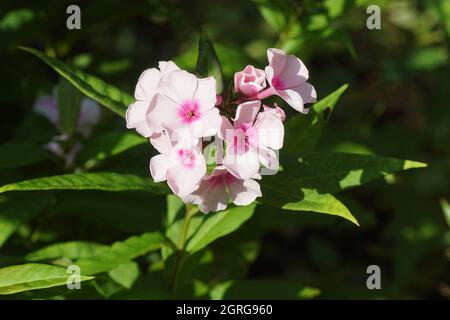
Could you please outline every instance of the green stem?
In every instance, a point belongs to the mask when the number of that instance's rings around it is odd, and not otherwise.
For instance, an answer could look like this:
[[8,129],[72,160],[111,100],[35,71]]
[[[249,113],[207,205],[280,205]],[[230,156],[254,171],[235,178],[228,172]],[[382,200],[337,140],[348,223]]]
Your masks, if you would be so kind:
[[174,272],[171,283],[171,291],[174,299],[176,292],[178,279],[180,274],[184,258],[186,243],[190,223],[191,219],[198,211],[198,207],[190,204],[186,204],[186,210],[183,222],[183,224],[180,236],[179,245],[179,251],[175,253],[177,255],[176,259]]

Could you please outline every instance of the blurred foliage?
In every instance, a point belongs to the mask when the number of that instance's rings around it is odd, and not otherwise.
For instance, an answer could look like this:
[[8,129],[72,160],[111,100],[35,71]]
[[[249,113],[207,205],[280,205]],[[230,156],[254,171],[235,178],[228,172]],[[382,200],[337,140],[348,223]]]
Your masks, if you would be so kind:
[[[17,46],[33,47],[131,93],[142,70],[156,65],[158,60],[173,60],[190,71],[197,69],[198,35],[206,33],[212,41],[226,81],[248,64],[266,66],[266,48],[279,47],[300,57],[310,69],[310,80],[321,98],[345,83],[350,84],[328,120],[317,148],[318,152],[334,150],[346,153],[375,154],[428,162],[428,169],[388,175],[361,188],[342,191],[338,196],[358,218],[361,227],[356,228],[342,219],[307,213],[298,214],[259,204],[251,218],[235,232],[190,256],[180,277],[181,297],[218,298],[450,298],[450,235],[449,231],[450,167],[449,55],[450,45],[450,2],[446,0],[256,0],[180,1],[147,0],[128,2],[113,0],[77,1],[82,13],[81,30],[66,30],[66,8],[75,1],[50,1],[3,1],[0,5],[0,59],[1,67],[0,104],[2,112],[0,131],[0,185],[35,177],[67,173],[63,162],[42,150],[32,151],[55,134],[47,120],[32,113],[32,105],[39,95],[50,93],[61,78],[42,62],[19,50]],[[69,192],[7,194],[0,197],[0,267],[33,260],[35,256],[50,254],[45,261],[65,256],[53,264],[67,266],[67,259],[88,259],[92,248],[128,238],[134,235],[176,224],[181,213],[175,198],[132,191],[115,194],[81,190]],[[19,293],[9,298],[167,298],[162,265],[172,265],[176,257],[163,249],[163,259],[151,252],[137,260],[138,264],[123,264],[90,282],[82,283],[84,289],[70,292],[64,287]],[[102,120],[78,161],[78,168],[146,175],[151,148],[123,134],[124,121],[110,112],[104,112]],[[366,289],[366,267],[373,264],[380,265],[382,272],[382,290]],[[368,30],[366,8],[371,3],[381,7],[382,30]],[[23,155],[17,159],[8,154],[15,148],[23,149]],[[71,243],[67,246],[36,251],[54,243]],[[60,281],[61,269],[54,266],[56,281]],[[125,144],[112,144],[115,139]],[[80,239],[89,243],[76,243]]]

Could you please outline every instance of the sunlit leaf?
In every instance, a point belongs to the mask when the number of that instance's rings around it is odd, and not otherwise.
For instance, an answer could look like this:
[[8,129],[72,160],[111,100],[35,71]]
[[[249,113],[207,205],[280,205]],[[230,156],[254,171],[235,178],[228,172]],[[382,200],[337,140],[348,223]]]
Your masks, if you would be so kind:
[[81,241],[69,241],[71,242],[57,243],[53,244],[40,249],[30,253],[25,256],[25,259],[29,261],[34,261],[51,260],[61,258],[67,258],[73,260],[77,259],[91,256],[108,247],[108,246],[101,244],[91,242]]
[[370,155],[335,153],[321,152],[300,152],[297,158],[292,156],[286,159],[283,163],[283,168],[292,176],[297,177],[302,185],[306,188],[316,189],[322,192],[335,192],[352,187],[362,185],[375,179],[380,178],[392,173],[410,169],[427,167],[425,163],[415,161],[392,158]]
[[304,188],[299,180],[286,175],[281,172],[274,176],[265,176],[260,183],[263,195],[265,195],[258,201],[280,208],[293,211],[309,211],[339,216],[352,222],[357,225],[359,225],[356,219],[347,208],[346,206],[329,193],[320,193],[315,190]]
[[69,174],[57,176],[38,178],[5,185],[0,188],[0,193],[12,191],[50,190],[92,190],[115,191],[147,191],[159,194],[166,193],[167,189],[164,184],[157,184],[147,178],[143,178],[135,175],[114,173],[101,172],[97,173],[87,173]]
[[140,272],[138,264],[134,261],[130,261],[119,265],[119,266],[112,270],[108,274],[115,282],[128,289],[132,289],[131,288],[139,276]]
[[24,25],[33,21],[36,16],[34,11],[25,7],[20,9],[12,10],[3,15],[0,21],[0,30],[5,31],[10,31],[20,29]]
[[282,1],[266,0],[254,0],[253,2],[256,4],[261,14],[264,19],[274,30],[278,32],[282,32],[286,28],[288,17],[289,12],[287,7]]
[[251,218],[254,212],[255,204],[247,206],[229,208],[229,209],[212,214],[206,219],[199,229],[188,243],[187,248],[186,248],[188,252],[193,253],[202,249],[215,240],[234,231],[242,225],[246,221]]
[[150,251],[154,251],[160,249],[164,246],[173,246],[169,240],[165,236],[158,232],[152,232],[150,233],[145,233],[139,236],[134,236],[125,240],[126,241],[116,242],[110,247],[101,251],[97,254],[86,258],[82,258],[76,261],[76,263],[80,268],[82,273],[85,274],[90,275],[107,271],[110,271],[118,267],[118,266],[144,254]]
[[449,227],[450,227],[450,204],[448,203],[446,199],[441,199],[440,203],[441,203],[442,210],[444,214],[444,216]]
[[[65,268],[43,264],[30,263],[28,264],[11,266],[0,269],[0,294],[3,295],[16,293],[24,291],[48,288],[57,286],[66,285],[70,274],[66,272],[66,268]],[[94,277],[88,276],[80,275],[79,281],[84,281],[92,279]]]
[[32,48],[22,47],[19,48],[34,55],[46,63],[78,89],[87,96],[119,115],[124,117],[127,106],[133,102],[133,97],[123,92],[119,89],[113,86],[107,84],[102,80],[86,73],[74,67],[68,65],[39,51]]

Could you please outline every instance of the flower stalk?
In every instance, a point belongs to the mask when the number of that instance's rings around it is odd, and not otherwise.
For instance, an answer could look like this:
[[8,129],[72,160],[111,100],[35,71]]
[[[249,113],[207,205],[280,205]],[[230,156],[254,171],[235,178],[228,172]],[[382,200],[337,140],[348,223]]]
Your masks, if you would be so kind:
[[184,260],[185,255],[186,243],[188,236],[189,227],[191,219],[199,210],[197,206],[190,204],[186,204],[186,209],[181,232],[179,240],[179,251],[176,252],[176,258],[174,270],[171,282],[170,289],[173,298],[177,297],[176,296],[176,292],[179,278]]

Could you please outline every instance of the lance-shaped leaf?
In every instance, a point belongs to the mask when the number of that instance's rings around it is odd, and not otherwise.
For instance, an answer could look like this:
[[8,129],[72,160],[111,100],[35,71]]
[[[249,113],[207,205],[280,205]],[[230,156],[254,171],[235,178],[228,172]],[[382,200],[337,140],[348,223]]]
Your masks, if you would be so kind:
[[195,234],[188,243],[187,247],[187,251],[191,253],[199,251],[215,240],[234,231],[242,225],[246,221],[251,218],[257,205],[253,204],[252,205],[240,207],[233,207],[226,210],[215,213],[209,216],[203,223]]
[[133,97],[123,92],[119,89],[111,85],[106,84],[104,81],[94,76],[88,74],[74,67],[68,65],[59,60],[49,56],[33,48],[21,47],[19,48],[34,55],[46,63],[85,95],[119,115],[124,117],[127,108],[133,101]]
[[0,193],[12,191],[50,190],[92,190],[115,191],[147,191],[159,194],[167,193],[167,187],[163,184],[154,183],[151,179],[129,174],[125,174],[102,172],[97,173],[86,173],[70,174],[32,179],[5,185],[0,188]]
[[[41,289],[64,285],[66,285],[71,274],[67,272],[65,268],[43,264],[30,263],[27,264],[11,266],[0,269],[0,295],[11,294],[31,290]],[[93,279],[93,277],[81,275],[77,280],[82,281]]]
[[286,2],[278,0],[275,1],[271,0],[252,0],[258,8],[261,14],[264,19],[273,29],[279,33],[282,33],[286,28],[289,17],[292,12],[293,8],[288,4],[291,2]]
[[447,33],[447,37],[450,38],[450,4],[448,1],[444,0],[438,0],[437,3],[438,9],[440,14],[440,18],[445,27]]
[[[91,257],[106,249],[109,249],[109,246],[102,244],[92,242],[80,241],[71,241],[69,242],[53,244],[30,253],[25,256],[25,260],[32,261],[53,260],[61,258],[66,258],[73,261],[78,259]],[[109,275],[112,279],[126,288],[130,288],[139,275],[139,266],[134,262],[130,261],[119,265],[114,269],[109,272]]]
[[154,251],[160,249],[165,246],[174,247],[174,245],[162,234],[158,232],[153,232],[149,233],[145,233],[139,236],[134,236],[123,241],[114,243],[111,247],[101,251],[99,253],[89,257],[80,259],[76,262],[83,274],[91,275],[112,270],[125,263],[150,251]]
[[104,249],[108,248],[108,246],[101,244],[91,242],[81,241],[69,241],[71,242],[58,243],[50,245],[30,253],[25,256],[25,259],[29,261],[34,261],[51,260],[61,258],[67,258],[73,260],[81,258],[88,257],[94,255],[100,251]]
[[128,289],[130,289],[138,278],[140,274],[139,267],[137,263],[133,261],[129,261],[120,265],[108,273],[109,275],[115,282]]
[[182,215],[182,212],[185,207],[184,203],[180,198],[175,195],[171,194],[168,194],[166,198],[167,210],[166,216],[165,216],[164,220],[164,224],[167,230],[175,221],[177,217]]
[[309,211],[333,215],[339,216],[359,225],[356,219],[346,207],[346,206],[329,193],[320,193],[315,190],[303,188],[301,182],[297,179],[291,177],[283,173],[278,173],[277,175],[271,176],[266,176],[260,181],[263,197],[258,200],[264,203],[287,210],[298,211]]
[[297,158],[293,157],[286,159],[283,163],[284,170],[293,176],[298,177],[302,186],[306,188],[317,189],[320,193],[329,192],[335,192],[352,187],[361,185],[389,174],[404,170],[426,167],[425,163],[407,160],[369,155],[319,152],[302,152]]
[[221,65],[216,52],[212,43],[209,39],[204,31],[202,31],[199,38],[198,53],[197,63],[196,68],[196,72],[199,76],[204,77],[213,76],[216,81],[216,92],[220,94],[223,90],[223,73]]
[[440,201],[440,202],[444,216],[449,227],[450,227],[450,205],[447,201],[446,199],[442,198]]

